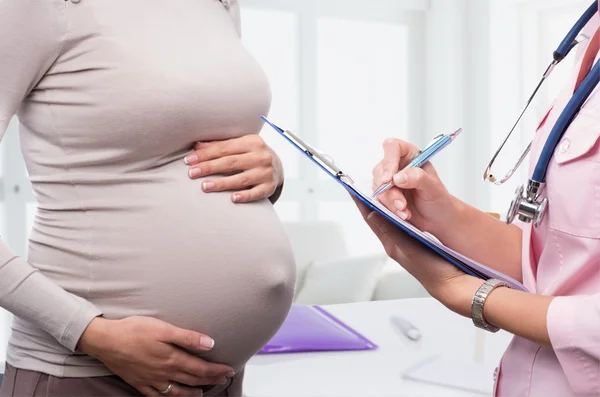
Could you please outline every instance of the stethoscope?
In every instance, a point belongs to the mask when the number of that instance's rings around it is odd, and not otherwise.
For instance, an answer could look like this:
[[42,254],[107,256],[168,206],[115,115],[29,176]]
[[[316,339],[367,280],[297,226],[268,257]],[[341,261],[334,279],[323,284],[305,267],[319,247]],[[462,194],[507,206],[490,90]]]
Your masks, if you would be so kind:
[[[600,80],[600,60],[593,67],[578,88],[562,112],[550,133],[545,143],[532,175],[526,186],[520,186],[516,191],[507,214],[506,221],[510,225],[518,215],[518,219],[529,224],[532,220],[535,227],[539,226],[547,211],[548,203],[548,198],[540,199],[545,182],[546,172],[553,154],[558,143],[583,105],[597,86]],[[491,167],[521,119],[543,83],[549,76],[556,66],[568,55],[571,50],[581,42],[589,38],[580,34],[583,29],[598,11],[598,1],[594,2],[579,19],[560,44],[553,55],[553,60],[541,79],[516,122],[490,161],[484,173],[484,179],[499,185],[507,181],[515,172],[526,157],[531,148],[531,142],[513,167],[499,182],[491,172]]]

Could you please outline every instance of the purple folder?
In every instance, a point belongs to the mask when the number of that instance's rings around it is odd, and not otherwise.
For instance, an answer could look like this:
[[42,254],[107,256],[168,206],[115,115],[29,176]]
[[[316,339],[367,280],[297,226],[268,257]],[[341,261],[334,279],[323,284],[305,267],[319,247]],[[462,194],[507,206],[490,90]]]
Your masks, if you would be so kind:
[[348,326],[321,307],[317,306],[309,306],[293,305],[283,325],[276,334],[258,354],[269,354],[303,352],[334,351],[371,350],[379,347]]

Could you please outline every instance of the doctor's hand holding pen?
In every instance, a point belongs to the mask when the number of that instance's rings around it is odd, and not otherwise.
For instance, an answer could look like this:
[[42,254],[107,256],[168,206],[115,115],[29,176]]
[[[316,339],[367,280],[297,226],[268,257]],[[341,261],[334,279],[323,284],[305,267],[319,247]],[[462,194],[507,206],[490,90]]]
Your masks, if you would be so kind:
[[[415,145],[398,139],[387,139],[383,144],[384,158],[374,169],[373,189],[391,181],[394,186],[376,197],[379,201],[400,217],[410,222],[423,231],[433,234],[445,245],[485,265],[521,281],[521,229],[504,223],[486,213],[474,208],[450,194],[440,179],[433,165],[429,162],[420,167],[405,168],[420,151]],[[402,266],[422,284],[429,294],[453,311],[470,318],[473,297],[484,281],[465,273],[419,245],[399,229],[359,201],[355,200],[366,222],[381,241],[388,255]],[[487,298],[485,317],[489,323],[541,344],[550,344],[545,322],[546,311],[552,297],[544,297],[505,288],[499,288]],[[535,312],[532,308],[540,308]]]
[[403,220],[409,221],[423,231],[433,229],[436,225],[448,223],[451,219],[444,219],[452,213],[453,203],[452,197],[442,183],[434,168],[430,162],[424,163],[422,167],[408,167],[409,163],[420,154],[419,148],[413,144],[390,138],[383,142],[384,158],[373,170],[373,190],[377,191],[378,187],[391,182],[392,186],[403,187],[404,191],[399,188],[392,188],[378,195],[379,201]]

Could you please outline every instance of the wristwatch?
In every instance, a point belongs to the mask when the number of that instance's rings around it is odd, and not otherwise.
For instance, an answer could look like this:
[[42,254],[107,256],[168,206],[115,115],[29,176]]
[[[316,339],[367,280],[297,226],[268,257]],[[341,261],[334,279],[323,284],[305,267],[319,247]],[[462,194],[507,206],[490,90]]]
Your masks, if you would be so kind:
[[497,332],[499,328],[487,323],[484,318],[483,311],[484,304],[489,294],[495,289],[499,287],[510,287],[508,283],[495,279],[489,279],[483,283],[483,284],[474,295],[471,306],[471,314],[474,325],[478,327],[493,333]]

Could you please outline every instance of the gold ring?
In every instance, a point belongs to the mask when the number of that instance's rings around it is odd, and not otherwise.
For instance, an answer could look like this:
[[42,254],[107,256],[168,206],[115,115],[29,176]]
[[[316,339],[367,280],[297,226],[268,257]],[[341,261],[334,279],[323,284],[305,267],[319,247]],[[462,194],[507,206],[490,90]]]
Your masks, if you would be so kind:
[[174,385],[171,381],[168,386],[164,391],[160,391],[161,394],[165,395],[169,393],[172,389]]

